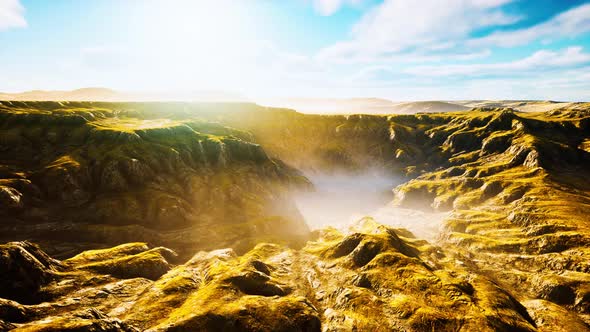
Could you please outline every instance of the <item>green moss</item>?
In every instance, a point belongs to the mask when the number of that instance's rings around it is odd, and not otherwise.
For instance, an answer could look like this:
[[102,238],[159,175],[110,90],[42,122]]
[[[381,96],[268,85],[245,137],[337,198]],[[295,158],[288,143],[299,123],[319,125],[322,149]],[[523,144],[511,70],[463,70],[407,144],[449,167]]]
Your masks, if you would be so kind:
[[143,277],[149,279],[156,280],[170,269],[170,265],[163,255],[167,249],[155,248],[132,255],[126,255],[121,257],[84,264],[77,265],[77,268],[82,269],[95,271],[104,274],[110,274],[119,278],[128,278]]
[[84,265],[95,262],[115,259],[144,252],[148,250],[149,248],[146,243],[127,243],[115,247],[106,249],[90,250],[86,251],[64,261],[66,264],[73,265]]

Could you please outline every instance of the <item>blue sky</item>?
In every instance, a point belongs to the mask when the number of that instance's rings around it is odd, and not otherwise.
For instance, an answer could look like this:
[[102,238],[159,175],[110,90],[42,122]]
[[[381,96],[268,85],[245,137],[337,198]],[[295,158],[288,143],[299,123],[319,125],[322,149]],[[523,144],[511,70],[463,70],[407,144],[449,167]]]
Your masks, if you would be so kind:
[[274,97],[380,97],[395,100],[523,99],[590,100],[590,1],[558,0],[384,0],[194,0],[162,1],[154,0],[0,0],[0,91],[11,92],[37,89],[56,90],[99,86],[128,91],[166,91],[221,90],[236,92],[254,99]]

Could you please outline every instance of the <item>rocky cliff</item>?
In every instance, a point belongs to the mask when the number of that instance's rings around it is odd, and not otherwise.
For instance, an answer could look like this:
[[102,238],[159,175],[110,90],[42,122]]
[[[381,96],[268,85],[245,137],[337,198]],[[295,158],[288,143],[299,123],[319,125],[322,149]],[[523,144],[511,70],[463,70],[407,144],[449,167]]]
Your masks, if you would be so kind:
[[288,195],[292,188],[309,188],[310,184],[299,172],[280,161],[269,157],[260,145],[250,142],[248,134],[218,124],[192,119],[177,120],[142,116],[131,107],[121,110],[120,105],[114,104],[107,108],[88,103],[24,102],[3,102],[0,106],[0,189],[1,237],[6,240],[29,239],[43,243],[46,250],[67,256],[86,248],[136,241],[145,241],[155,245],[167,245],[182,253],[192,254],[197,249],[214,249],[222,243],[244,250],[261,240],[278,241],[305,238],[308,230]]

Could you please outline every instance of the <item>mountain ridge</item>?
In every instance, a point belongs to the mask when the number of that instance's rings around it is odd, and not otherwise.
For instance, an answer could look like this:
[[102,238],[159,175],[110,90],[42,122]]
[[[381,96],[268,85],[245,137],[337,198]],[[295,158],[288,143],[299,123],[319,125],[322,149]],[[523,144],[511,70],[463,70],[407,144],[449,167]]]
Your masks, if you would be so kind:
[[412,114],[422,112],[445,112],[467,110],[480,107],[506,107],[528,112],[543,111],[566,107],[575,107],[584,103],[581,102],[526,100],[442,100],[420,101],[393,101],[388,99],[375,97],[369,98],[356,97],[352,98],[268,98],[250,99],[237,93],[222,91],[163,92],[127,92],[101,87],[91,87],[72,90],[58,90],[52,91],[34,90],[17,93],[0,93],[0,100],[11,101],[68,101],[125,102],[189,101],[196,102],[255,102],[263,106],[282,108],[292,108],[304,113],[317,114],[375,114],[379,115],[396,114]]
[[168,92],[122,91],[101,87],[89,87],[70,90],[35,90],[13,93],[6,93],[0,92],[0,100],[9,101],[67,101],[108,102],[131,102],[135,101],[139,102],[152,101],[190,101],[213,102],[243,102],[248,100],[239,94],[230,92],[209,90]]

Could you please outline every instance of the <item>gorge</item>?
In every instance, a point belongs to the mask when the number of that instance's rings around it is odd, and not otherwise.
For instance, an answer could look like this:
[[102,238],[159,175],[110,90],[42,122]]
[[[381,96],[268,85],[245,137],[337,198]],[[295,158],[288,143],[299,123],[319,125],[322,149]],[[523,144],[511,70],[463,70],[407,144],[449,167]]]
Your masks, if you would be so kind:
[[590,325],[590,125],[590,104],[573,104],[547,111],[525,112],[506,107],[476,108],[454,112],[383,115],[316,115],[246,103],[123,102],[45,102],[1,101],[0,106],[0,238],[0,269],[0,329],[28,331],[183,331],[216,330],[261,331],[460,331],[586,331]]

